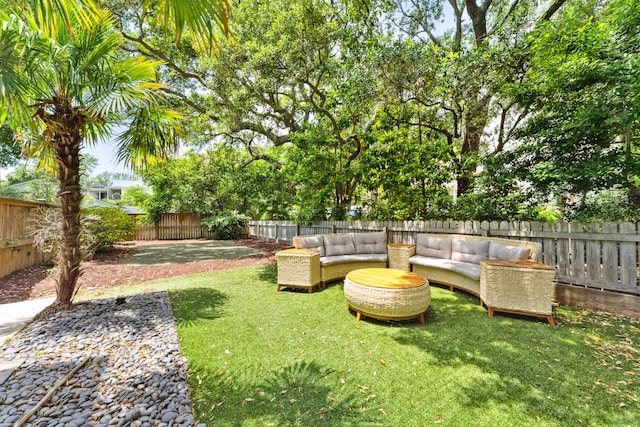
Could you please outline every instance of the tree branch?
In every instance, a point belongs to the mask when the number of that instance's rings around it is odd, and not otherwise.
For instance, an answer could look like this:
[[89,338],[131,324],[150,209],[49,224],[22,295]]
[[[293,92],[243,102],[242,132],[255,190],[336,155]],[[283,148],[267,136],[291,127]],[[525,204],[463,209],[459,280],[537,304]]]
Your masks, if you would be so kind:
[[540,20],[541,21],[546,21],[550,19],[564,4],[567,0],[556,0],[545,12],[542,16]]
[[122,32],[123,37],[128,40],[141,46],[146,51],[142,52],[145,56],[154,57],[164,62],[166,66],[175,71],[182,77],[186,79],[193,79],[199,82],[203,87],[207,88],[207,85],[203,78],[198,74],[186,71],[173,62],[170,58],[160,51],[154,48],[150,45],[141,37],[134,37]]
[[492,28],[488,31],[487,36],[488,37],[492,35],[497,29],[501,27],[514,12],[516,7],[521,4],[521,0],[516,0],[510,5],[509,9],[505,15],[498,21],[494,24]]
[[237,121],[230,129],[231,132],[239,132],[243,130],[249,130],[255,132],[264,136],[272,142],[275,146],[279,146],[284,144],[290,141],[290,134],[278,135],[274,132],[266,128],[261,124],[254,123],[246,121]]

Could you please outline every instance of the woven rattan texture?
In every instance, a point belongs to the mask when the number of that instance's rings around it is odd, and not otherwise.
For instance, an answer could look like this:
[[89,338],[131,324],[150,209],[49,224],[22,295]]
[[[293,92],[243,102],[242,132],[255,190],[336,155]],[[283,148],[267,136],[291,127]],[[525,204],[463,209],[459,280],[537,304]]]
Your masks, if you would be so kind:
[[378,288],[361,285],[352,281],[347,277],[344,284],[344,291],[345,297],[350,307],[357,311],[361,311],[368,314],[391,318],[396,317],[407,317],[417,315],[427,310],[431,300],[431,294],[428,282],[418,287],[403,289]]
[[389,268],[393,268],[405,271],[410,271],[411,267],[409,262],[409,258],[415,254],[415,246],[413,245],[410,246],[406,245],[388,245],[388,254]]
[[301,287],[310,287],[314,286],[320,282],[320,268],[319,253],[315,252],[300,254],[283,253],[284,251],[276,254],[278,275],[278,284],[283,285],[293,285]]
[[552,300],[554,271],[541,269],[504,267],[489,265],[481,262],[481,271],[480,290],[481,298],[486,305],[497,310],[502,309],[548,315],[552,314]]
[[321,279],[323,283],[327,283],[341,279],[342,279],[351,271],[363,268],[384,268],[387,266],[386,262],[372,261],[361,261],[355,262],[348,262],[323,266],[321,268]]
[[426,278],[431,282],[446,285],[455,288],[463,290],[477,296],[480,296],[480,282],[467,277],[454,271],[446,270],[434,267],[430,267],[414,264],[412,267],[414,272]]

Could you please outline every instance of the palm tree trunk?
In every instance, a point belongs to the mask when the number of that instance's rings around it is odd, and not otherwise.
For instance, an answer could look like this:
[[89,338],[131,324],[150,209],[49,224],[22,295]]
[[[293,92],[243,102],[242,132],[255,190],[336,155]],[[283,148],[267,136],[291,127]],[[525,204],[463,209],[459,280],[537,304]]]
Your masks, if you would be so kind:
[[54,137],[55,160],[58,172],[60,205],[62,210],[63,221],[62,226],[63,239],[60,249],[59,265],[60,269],[60,274],[57,285],[57,295],[56,304],[69,304],[74,296],[78,278],[81,274],[80,267],[82,256],[80,245],[80,234],[81,230],[80,215],[80,209],[82,197],[80,183],[80,152],[82,137],[78,123],[67,123],[62,125],[69,131],[60,133]]

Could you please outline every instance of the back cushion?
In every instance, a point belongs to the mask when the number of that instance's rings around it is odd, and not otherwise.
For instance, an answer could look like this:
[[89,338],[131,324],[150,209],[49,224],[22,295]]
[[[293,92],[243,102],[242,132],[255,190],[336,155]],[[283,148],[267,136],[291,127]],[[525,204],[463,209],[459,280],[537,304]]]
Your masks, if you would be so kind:
[[452,251],[452,238],[442,238],[434,237],[422,234],[418,234],[416,240],[416,254],[427,257],[450,259]]
[[355,248],[353,239],[352,235],[323,235],[325,250],[325,256],[351,255],[355,253]]
[[325,252],[324,245],[323,236],[319,235],[318,236],[304,237],[296,237],[293,239],[294,245],[297,249],[303,249],[314,250],[320,253],[321,258],[325,256]]
[[452,244],[452,250],[451,259],[464,262],[479,264],[480,260],[489,258],[489,248],[490,242],[489,240],[483,241],[471,241],[459,239],[453,239]]
[[387,254],[386,232],[376,232],[374,233],[354,233],[353,237],[355,245],[355,252],[358,254]]
[[502,244],[497,242],[491,241],[489,248],[489,259],[528,259],[530,255],[530,251],[529,248],[514,246],[510,246]]

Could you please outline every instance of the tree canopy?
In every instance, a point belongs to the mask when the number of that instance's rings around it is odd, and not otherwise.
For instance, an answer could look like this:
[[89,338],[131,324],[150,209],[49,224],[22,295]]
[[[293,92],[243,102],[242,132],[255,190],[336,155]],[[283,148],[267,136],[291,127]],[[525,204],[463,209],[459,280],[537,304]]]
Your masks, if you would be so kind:
[[[626,187],[634,194],[636,157],[633,112],[637,105],[637,53],[634,48],[637,23],[623,17],[637,8],[637,0],[579,2],[571,0],[529,2],[513,1],[459,1],[365,2],[283,1],[246,1],[234,6],[233,43],[222,47],[215,55],[204,55],[191,47],[158,37],[150,30],[127,39],[139,41],[134,48],[166,61],[160,79],[182,90],[170,92],[172,103],[190,118],[186,142],[197,150],[227,146],[238,152],[234,156],[239,170],[255,163],[270,165],[263,192],[267,192],[269,178],[287,181],[277,211],[308,222],[327,216],[344,219],[351,205],[365,205],[371,218],[534,219],[552,203],[568,218],[574,210],[561,200],[573,200],[573,207],[602,192]],[[120,15],[127,28],[136,28],[136,16]],[[608,97],[598,96],[601,85],[608,86]],[[607,67],[593,72],[598,62],[606,62]],[[582,84],[578,84],[580,73],[585,72]]]

